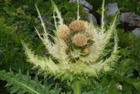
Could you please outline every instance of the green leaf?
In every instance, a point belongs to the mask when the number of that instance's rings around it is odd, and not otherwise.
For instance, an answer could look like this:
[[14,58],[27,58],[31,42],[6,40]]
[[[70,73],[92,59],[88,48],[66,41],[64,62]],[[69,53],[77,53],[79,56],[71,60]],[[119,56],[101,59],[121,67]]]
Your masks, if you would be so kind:
[[56,88],[54,90],[50,90],[51,86],[49,85],[42,85],[37,78],[36,76],[35,79],[36,80],[31,80],[31,77],[27,75],[28,76],[23,75],[19,73],[15,75],[15,74],[12,73],[14,72],[10,72],[0,71],[0,79],[5,80],[9,83],[5,86],[11,86],[11,93],[18,93],[23,94],[27,93],[34,94],[51,94],[50,91],[59,92],[60,92],[60,89]]
[[140,93],[140,82],[136,83],[133,83],[134,87],[136,88],[139,93]]

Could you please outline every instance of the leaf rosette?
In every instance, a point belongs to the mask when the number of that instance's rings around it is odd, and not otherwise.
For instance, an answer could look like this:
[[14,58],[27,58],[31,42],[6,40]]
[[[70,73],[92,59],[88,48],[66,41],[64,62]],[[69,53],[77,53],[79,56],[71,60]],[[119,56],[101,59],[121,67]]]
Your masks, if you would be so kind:
[[[39,70],[55,75],[66,75],[69,77],[70,75],[75,76],[82,76],[86,74],[86,75],[91,76],[96,76],[100,73],[102,72],[106,72],[112,70],[112,66],[116,63],[118,56],[118,39],[116,31],[116,26],[117,14],[114,18],[114,20],[111,24],[108,29],[105,28],[103,18],[104,20],[104,3],[103,1],[102,12],[102,23],[101,28],[97,27],[92,24],[92,21],[88,22],[80,19],[79,14],[78,15],[77,20],[72,21],[69,25],[66,25],[63,21],[61,14],[58,9],[54,2],[52,0],[52,4],[54,8],[54,15],[53,15],[55,23],[56,30],[55,31],[55,36],[53,36],[48,33],[47,32],[46,28],[38,8],[36,7],[40,19],[44,30],[44,32],[41,36],[37,29],[36,28],[37,33],[42,41],[46,47],[47,50],[52,57],[40,57],[34,54],[34,52],[29,49],[25,43],[23,43],[28,59],[35,67],[39,66]],[[114,41],[113,45],[115,45],[109,49],[106,49],[107,45],[111,43],[110,41],[112,38]],[[108,54],[106,50],[111,50],[109,57],[105,55]],[[55,19],[59,19],[58,23]],[[54,41],[50,40],[50,36],[53,40]]]

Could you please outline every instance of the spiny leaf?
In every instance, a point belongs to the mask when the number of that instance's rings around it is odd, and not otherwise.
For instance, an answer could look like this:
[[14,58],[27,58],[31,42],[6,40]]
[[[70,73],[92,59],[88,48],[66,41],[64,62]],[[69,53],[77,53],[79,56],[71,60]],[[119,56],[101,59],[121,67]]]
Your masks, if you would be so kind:
[[53,94],[51,93],[52,91],[55,92],[57,94],[59,94],[61,90],[60,88],[54,87],[56,88],[51,90],[51,85],[45,84],[44,85],[40,83],[37,77],[35,77],[35,80],[31,80],[31,77],[27,75],[23,75],[19,73],[15,74],[12,73],[14,72],[10,72],[0,71],[0,79],[5,80],[9,83],[5,86],[11,86],[11,92],[12,94],[14,93],[27,94],[25,93],[34,94]]
[[28,93],[33,94],[43,94],[47,93],[42,91],[44,90],[40,90],[44,88],[44,89],[46,88],[42,85],[38,83],[40,82],[36,82],[32,80],[31,79],[29,76],[26,76],[19,74],[14,75],[13,72],[9,72],[7,73],[4,71],[0,71],[0,79],[5,80],[8,82],[8,86],[12,86],[11,93],[21,92],[22,90],[22,94],[24,94],[28,92]]
[[35,7],[39,16],[40,20],[41,20],[41,24],[43,28],[45,33],[47,33],[47,30],[45,24],[43,20],[40,12],[36,4]]
[[59,17],[59,24],[62,25],[63,25],[63,20],[61,14],[56,5],[53,1],[54,0],[50,0],[52,1],[53,8],[54,6],[54,10],[57,14],[58,19]]
[[52,58],[49,58],[45,57],[45,58],[37,56],[37,54],[36,56],[32,50],[31,52],[31,48],[30,50],[24,42],[22,42],[23,45],[25,49],[25,51],[28,57],[30,62],[33,64],[34,64],[35,67],[39,67],[43,70],[46,70],[46,68],[49,72],[54,73],[55,73],[55,72],[58,68],[55,63],[50,59]]
[[105,0],[103,0],[102,9],[102,13],[101,24],[102,24],[101,27],[101,31],[104,32],[104,19],[105,7]]
[[77,20],[81,19],[80,18],[79,11],[79,0],[77,0],[77,8],[78,6],[77,11]]
[[134,87],[136,88],[139,93],[140,93],[140,82],[136,83],[133,83]]

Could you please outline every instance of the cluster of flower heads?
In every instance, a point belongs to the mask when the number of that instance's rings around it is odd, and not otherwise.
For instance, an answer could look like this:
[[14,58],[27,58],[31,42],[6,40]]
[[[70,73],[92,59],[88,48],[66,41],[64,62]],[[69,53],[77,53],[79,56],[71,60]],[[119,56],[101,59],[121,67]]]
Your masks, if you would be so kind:
[[[118,41],[116,32],[115,27],[116,29],[115,24],[117,16],[114,19],[110,27],[111,28],[105,29],[103,21],[104,17],[102,17],[102,24],[101,28],[97,27],[96,27],[92,24],[92,20],[89,24],[87,21],[80,20],[78,14],[78,19],[73,21],[68,25],[64,24],[61,14],[56,6],[53,1],[52,3],[54,7],[54,16],[55,25],[56,29],[55,36],[52,37],[54,41],[53,42],[48,38],[49,34],[48,34],[40,13],[37,7],[36,8],[44,30],[44,34],[40,35],[38,31],[36,30],[41,40],[42,40],[48,51],[52,57],[42,57],[42,58],[37,56],[23,43],[27,55],[29,59],[29,61],[33,63],[35,67],[39,66],[41,71],[46,71],[51,74],[56,74],[65,75],[63,74],[70,75],[81,75],[88,74],[94,76],[95,76],[102,71],[107,71],[111,70],[113,65],[116,63],[118,56],[117,57],[118,51]],[[109,43],[111,38],[114,38],[114,47],[109,49],[113,50],[112,51],[108,57],[104,58],[101,57],[103,57],[107,54],[105,50],[106,47]],[[57,14],[57,18],[59,19],[59,22],[56,22],[56,18],[55,14]],[[57,63],[53,61],[54,57],[56,61],[57,59]]]
[[82,52],[89,53],[89,49],[87,48],[86,47],[87,44],[95,42],[93,40],[92,32],[91,34],[88,30],[90,28],[90,24],[86,21],[80,20],[75,20],[71,22],[68,26],[66,25],[59,25],[57,31],[56,29],[57,34],[61,39],[65,41],[66,45],[67,45],[69,46],[65,46],[69,49],[66,50],[71,49],[69,48],[67,47],[71,47],[70,45],[76,46],[81,48],[85,48],[86,49]]

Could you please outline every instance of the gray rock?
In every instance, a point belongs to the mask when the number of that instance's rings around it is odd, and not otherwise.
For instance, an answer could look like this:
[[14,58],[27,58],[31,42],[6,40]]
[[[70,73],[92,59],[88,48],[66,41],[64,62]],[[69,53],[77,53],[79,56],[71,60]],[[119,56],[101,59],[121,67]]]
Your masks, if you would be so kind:
[[97,24],[97,21],[94,15],[90,13],[89,14],[89,9],[88,9],[84,7],[83,10],[84,15],[83,18],[87,19],[89,22],[92,17],[92,22],[93,24]]
[[92,22],[93,24],[97,24],[97,20],[96,20],[95,16],[90,13],[88,15],[84,15],[84,18],[88,20],[90,22],[91,17],[92,18]]
[[[85,0],[79,0],[79,3],[84,5],[83,10],[83,14],[84,12],[83,16],[84,14],[83,18],[87,19],[89,22],[92,17],[92,20],[93,24],[97,24],[97,21],[94,15],[89,12],[89,11],[93,9],[93,6],[90,4]],[[78,0],[70,0],[70,2],[76,2]]]
[[120,16],[120,21],[124,23],[128,23],[129,26],[135,26],[140,27],[140,16],[134,14],[130,12],[126,13],[122,13]]
[[108,3],[107,10],[108,8],[107,15],[107,16],[111,16],[109,15],[114,16],[117,11],[119,10],[118,5],[117,3],[110,3],[109,5]]
[[131,32],[137,37],[140,37],[140,28],[136,28],[136,29]]
[[79,3],[83,4],[84,6],[91,10],[93,9],[93,6],[85,0],[79,0]]
[[[89,9],[92,10],[93,8],[93,6],[85,0],[79,0],[79,3],[83,5]],[[69,2],[76,2],[78,0],[69,0]]]
[[118,4],[116,3],[109,3],[107,7],[107,14],[108,15],[104,17],[104,22],[109,22],[107,19],[107,16],[110,16],[114,16],[118,10],[120,13],[118,6]]

